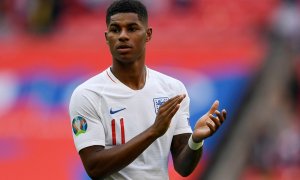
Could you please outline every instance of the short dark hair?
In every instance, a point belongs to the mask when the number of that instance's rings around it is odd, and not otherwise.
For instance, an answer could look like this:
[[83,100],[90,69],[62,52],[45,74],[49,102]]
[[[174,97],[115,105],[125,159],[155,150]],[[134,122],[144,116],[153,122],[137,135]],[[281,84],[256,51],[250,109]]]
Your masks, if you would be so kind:
[[147,9],[144,4],[143,5],[140,1],[134,0],[116,0],[109,6],[106,12],[106,24],[107,26],[110,22],[110,17],[118,13],[136,13],[141,21],[147,23],[148,21],[148,14]]

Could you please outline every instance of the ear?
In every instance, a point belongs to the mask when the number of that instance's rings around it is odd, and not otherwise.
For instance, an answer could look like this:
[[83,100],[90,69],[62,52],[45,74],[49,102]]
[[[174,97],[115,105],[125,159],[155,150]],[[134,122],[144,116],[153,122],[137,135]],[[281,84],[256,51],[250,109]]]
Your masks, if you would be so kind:
[[151,40],[152,36],[152,28],[148,28],[146,34],[146,42],[149,42]]
[[107,33],[109,32],[105,31],[105,35],[106,43],[109,44],[107,36]]

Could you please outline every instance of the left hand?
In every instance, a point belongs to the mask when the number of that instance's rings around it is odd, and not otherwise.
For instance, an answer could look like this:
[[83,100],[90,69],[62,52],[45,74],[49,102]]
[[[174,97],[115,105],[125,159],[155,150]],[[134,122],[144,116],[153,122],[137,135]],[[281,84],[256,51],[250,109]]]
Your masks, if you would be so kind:
[[199,142],[208,137],[214,134],[224,121],[226,118],[227,113],[225,109],[223,109],[221,113],[218,110],[219,105],[219,101],[216,100],[211,107],[209,111],[200,118],[196,123],[192,137],[194,142]]

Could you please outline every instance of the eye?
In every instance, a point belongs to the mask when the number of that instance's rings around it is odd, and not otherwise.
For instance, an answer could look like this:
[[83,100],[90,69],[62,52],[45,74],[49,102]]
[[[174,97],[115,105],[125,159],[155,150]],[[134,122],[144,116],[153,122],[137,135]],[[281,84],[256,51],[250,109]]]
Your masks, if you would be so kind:
[[130,32],[134,32],[138,29],[134,27],[133,27],[129,27],[128,30]]
[[119,31],[119,29],[115,27],[111,27],[109,30],[109,32],[118,33]]

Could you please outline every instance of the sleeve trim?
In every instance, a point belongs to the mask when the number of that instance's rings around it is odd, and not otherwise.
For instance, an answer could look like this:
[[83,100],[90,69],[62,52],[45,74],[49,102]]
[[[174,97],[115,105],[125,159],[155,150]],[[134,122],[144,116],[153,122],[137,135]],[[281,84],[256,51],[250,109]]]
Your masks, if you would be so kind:
[[78,152],[84,148],[95,145],[98,145],[105,146],[105,141],[103,140],[95,140],[93,141],[89,141],[84,143],[80,143],[80,145],[76,145],[76,148],[77,152]]
[[182,134],[187,133],[192,133],[192,131],[190,127],[185,127],[187,128],[183,128],[176,130],[175,129],[174,135]]

